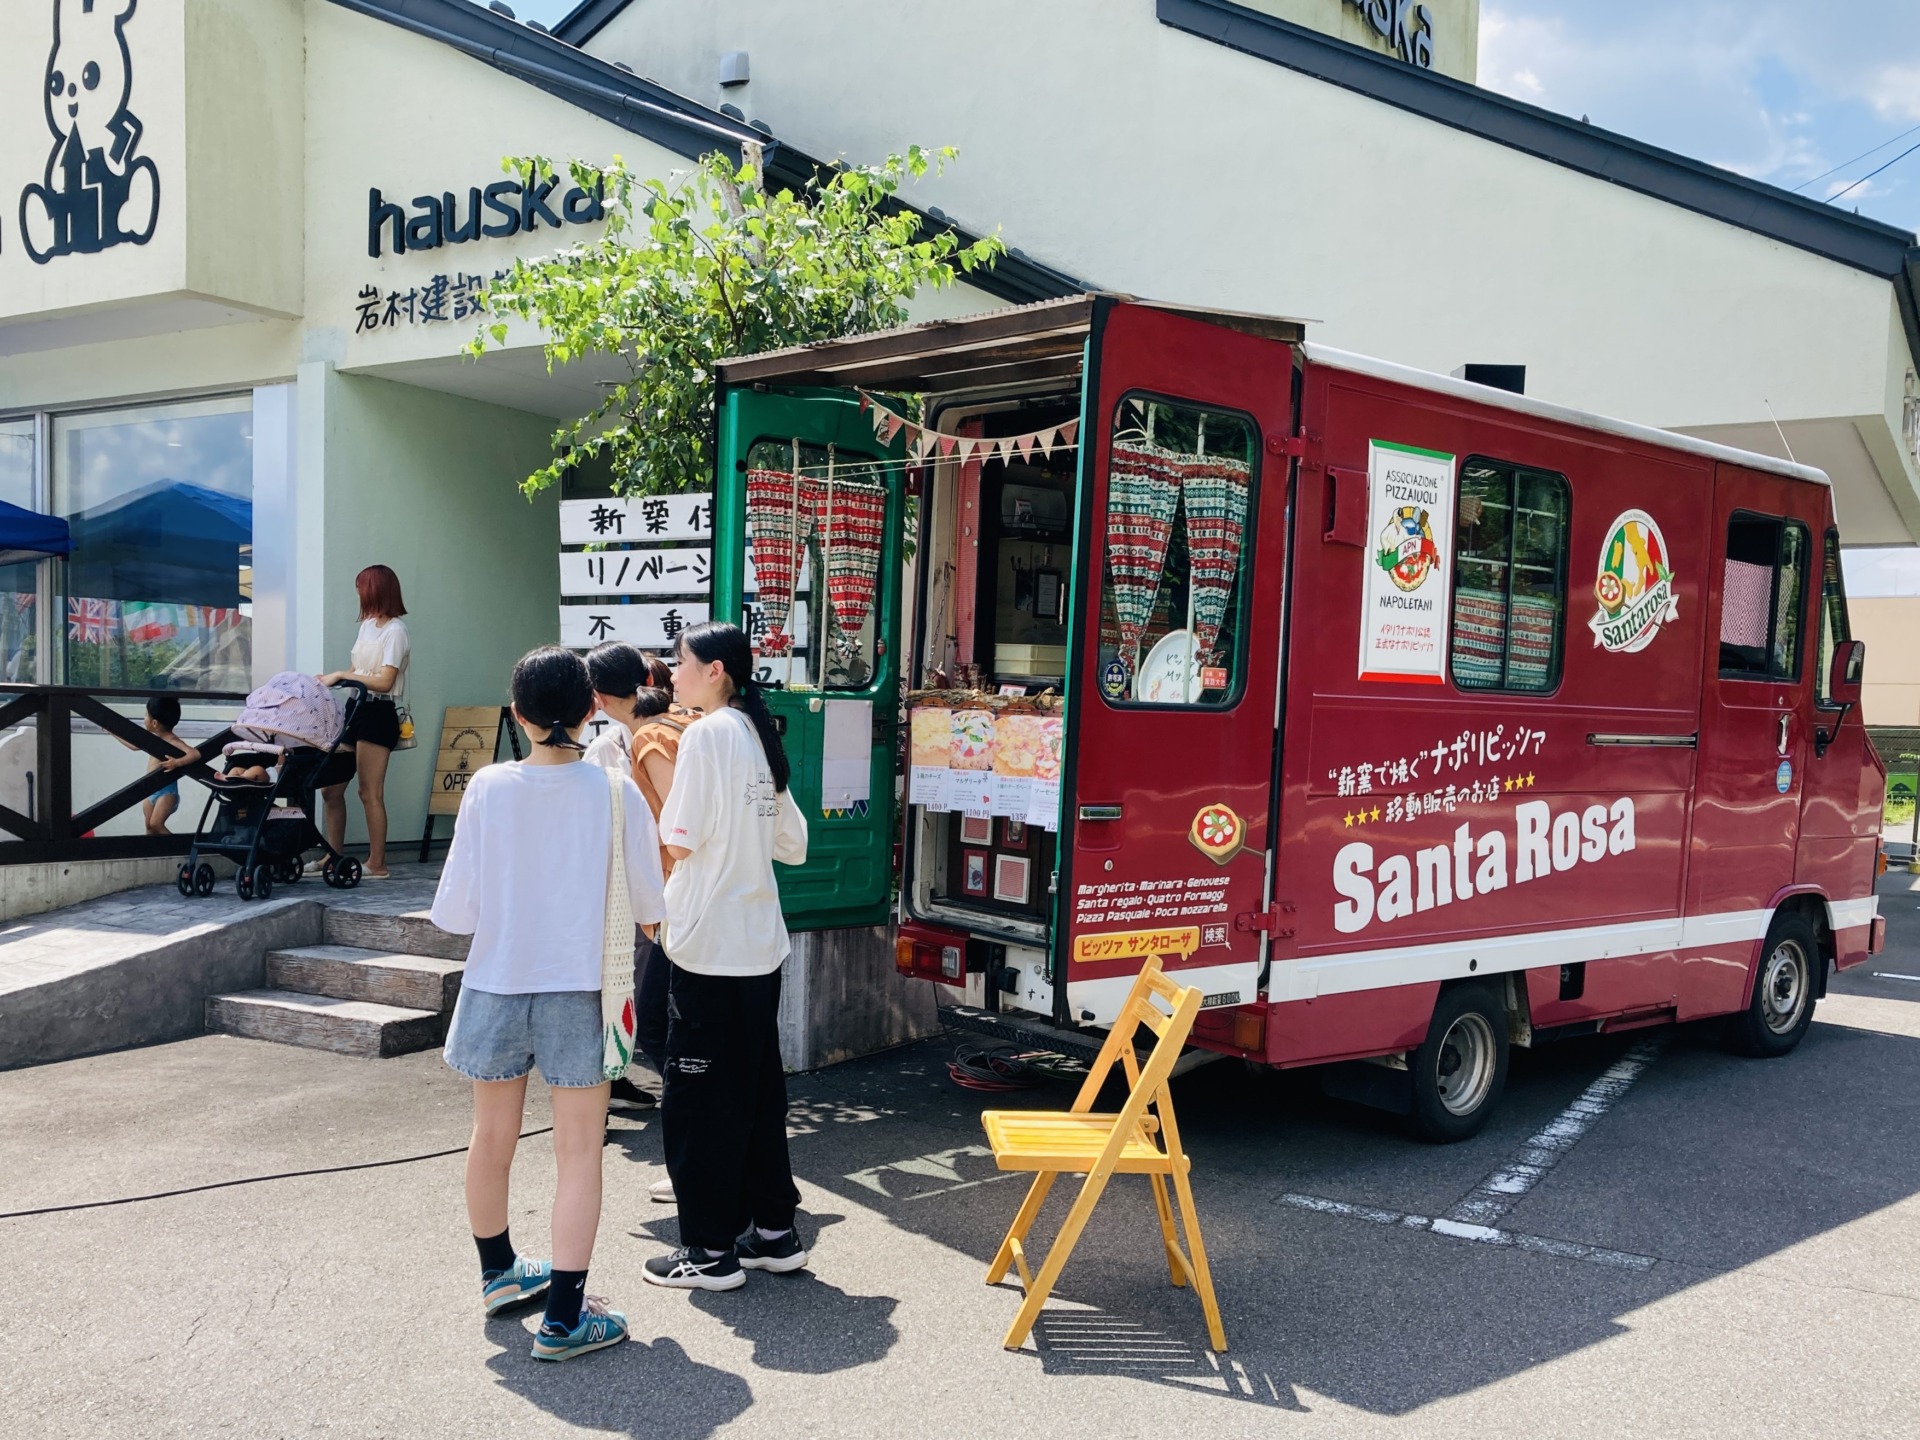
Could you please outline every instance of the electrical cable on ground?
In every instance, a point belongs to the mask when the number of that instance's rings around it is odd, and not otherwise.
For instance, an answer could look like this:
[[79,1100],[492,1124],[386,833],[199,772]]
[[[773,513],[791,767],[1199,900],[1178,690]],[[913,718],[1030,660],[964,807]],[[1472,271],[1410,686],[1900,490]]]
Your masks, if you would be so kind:
[[[471,1146],[461,1146],[424,1154],[240,1178],[165,1191],[106,1200],[82,1202],[0,1213],[0,1221],[121,1206],[275,1181],[377,1169],[421,1162],[465,1153]],[[528,1139],[551,1132],[552,1126],[522,1132],[519,1139]]]
[[1011,1044],[988,1040],[960,1041],[948,1066],[949,1077],[960,1087],[981,1092],[1001,1093],[1034,1088],[1057,1081],[1082,1081],[1090,1067],[1083,1061],[1041,1050],[1021,1050]]

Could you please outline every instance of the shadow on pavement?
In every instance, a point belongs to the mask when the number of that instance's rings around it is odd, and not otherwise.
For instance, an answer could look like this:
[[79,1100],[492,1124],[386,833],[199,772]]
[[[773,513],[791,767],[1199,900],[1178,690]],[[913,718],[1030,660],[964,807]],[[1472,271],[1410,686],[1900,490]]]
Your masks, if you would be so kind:
[[738,1294],[693,1292],[692,1303],[754,1345],[753,1362],[759,1368],[800,1374],[827,1374],[879,1362],[889,1353],[900,1336],[892,1317],[900,1302],[892,1297],[850,1295],[805,1270],[784,1276],[753,1276],[753,1303],[743,1305]]
[[[645,1344],[640,1339],[581,1358],[581,1362],[535,1363],[527,1361],[528,1333],[517,1324],[495,1323],[489,1337],[507,1343],[486,1362],[501,1386],[571,1426],[600,1433],[645,1436],[647,1440],[702,1440],[744,1413],[754,1402],[748,1382],[729,1371],[692,1361],[677,1341],[663,1337]],[[580,1369],[594,1367],[589,1383],[583,1383]]]
[[[1232,1349],[1215,1363],[1194,1296],[1168,1285],[1145,1182],[1118,1176],[1101,1201],[1029,1349],[1047,1375],[1120,1375],[1274,1408],[1303,1409],[1296,1387],[1379,1414],[1397,1414],[1487,1386],[1623,1333],[1622,1318],[1656,1301],[1840,1227],[1920,1191],[1920,1038],[1818,1023],[1795,1054],[1777,1062],[1731,1056],[1710,1025],[1593,1039],[1516,1055],[1507,1103],[1482,1135],[1457,1146],[1427,1147],[1406,1140],[1391,1117],[1322,1097],[1310,1080],[1217,1063],[1175,1082],[1183,1138],[1193,1156],[1196,1197]],[[1073,1093],[1066,1085],[1006,1095],[971,1094],[947,1083],[942,1042],[795,1079],[796,1109],[813,1121],[794,1141],[795,1170],[806,1180],[986,1265],[1026,1186],[995,1169],[977,1119],[985,1108],[1064,1108]],[[1564,1258],[1295,1207],[1282,1197],[1300,1193],[1426,1217],[1445,1216],[1634,1043],[1663,1034],[1664,1052],[1643,1078],[1503,1223],[1507,1229],[1649,1258],[1644,1270]],[[1058,1186],[1036,1230],[1035,1256],[1052,1240],[1076,1185]],[[1001,1288],[1008,1323],[1019,1292]],[[858,1111],[858,1124],[822,1119]]]

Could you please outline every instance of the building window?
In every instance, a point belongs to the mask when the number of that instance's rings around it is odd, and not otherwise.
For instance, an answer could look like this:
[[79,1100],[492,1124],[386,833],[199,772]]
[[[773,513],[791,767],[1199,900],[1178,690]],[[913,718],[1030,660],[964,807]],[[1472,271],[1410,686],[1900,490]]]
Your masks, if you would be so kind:
[[55,417],[52,426],[54,510],[69,520],[73,545],[62,588],[65,683],[87,686],[242,692],[249,688],[251,669],[253,443],[250,395]]
[[1239,698],[1245,654],[1243,615],[1253,562],[1250,545],[1257,479],[1258,432],[1252,421],[1235,413],[1129,395],[1116,408],[1108,466],[1106,511],[1095,531],[1104,558],[1097,685],[1108,703],[1226,707]]
[[[36,678],[37,638],[37,562],[28,562],[0,565],[0,678],[10,683],[33,683]],[[35,510],[34,479],[35,442],[33,419],[0,422],[0,501],[30,511]]]
[[1724,571],[1720,641],[1720,674],[1730,678],[1792,682],[1799,678],[1806,574],[1810,544],[1805,526],[1779,518],[1739,512],[1730,519]]
[[1545,693],[1558,686],[1562,662],[1570,505],[1570,490],[1565,476],[1474,457],[1463,463],[1459,497],[1450,668],[1455,685],[1464,690]]

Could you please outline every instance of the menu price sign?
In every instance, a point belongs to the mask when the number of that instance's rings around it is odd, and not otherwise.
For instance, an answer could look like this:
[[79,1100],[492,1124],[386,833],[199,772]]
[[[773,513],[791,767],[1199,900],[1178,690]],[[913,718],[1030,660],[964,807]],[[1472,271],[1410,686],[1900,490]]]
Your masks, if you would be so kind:
[[1362,618],[1358,675],[1362,681],[1438,684],[1444,682],[1448,648],[1455,495],[1455,457],[1449,454],[1375,439],[1370,445],[1368,479],[1368,527],[1362,591]]

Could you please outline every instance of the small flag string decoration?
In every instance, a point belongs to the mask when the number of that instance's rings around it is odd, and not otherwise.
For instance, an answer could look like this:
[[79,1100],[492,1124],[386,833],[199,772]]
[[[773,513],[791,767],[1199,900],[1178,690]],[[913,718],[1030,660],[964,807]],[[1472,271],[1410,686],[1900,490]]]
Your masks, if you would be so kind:
[[1050,459],[1056,448],[1072,448],[1078,439],[1078,419],[1019,435],[995,437],[965,436],[940,432],[899,415],[868,393],[860,390],[860,409],[871,416],[874,434],[881,443],[890,445],[902,435],[910,457],[918,462],[930,456],[967,460],[1029,460],[1037,455]]

